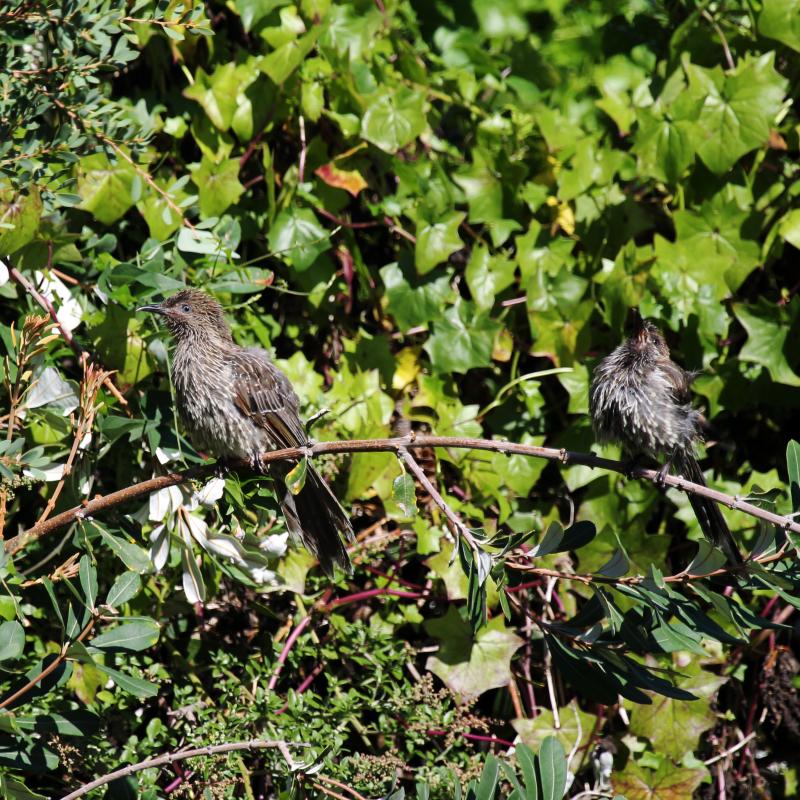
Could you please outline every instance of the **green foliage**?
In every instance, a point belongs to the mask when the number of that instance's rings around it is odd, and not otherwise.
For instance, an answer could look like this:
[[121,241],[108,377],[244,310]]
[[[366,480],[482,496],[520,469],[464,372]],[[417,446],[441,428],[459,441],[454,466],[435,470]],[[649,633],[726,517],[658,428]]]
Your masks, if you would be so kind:
[[[706,452],[709,481],[731,495],[784,515],[800,510],[800,446],[792,439],[800,396],[797,294],[800,5],[794,0],[720,4],[474,0],[448,4],[415,0],[231,0],[225,4],[132,2],[10,0],[0,11],[0,337],[4,390],[0,413],[0,519],[7,548],[0,562],[0,794],[14,798],[61,795],[102,773],[189,745],[276,738],[310,745],[294,768],[272,749],[192,761],[179,776],[153,769],[133,773],[110,791],[156,798],[175,780],[198,795],[299,797],[353,790],[371,796],[555,798],[591,789],[633,798],[708,796],[710,780],[789,796],[798,776],[788,767],[799,713],[787,619],[800,604],[797,538],[725,509],[735,536],[760,562],[734,578],[701,535],[685,496],[588,468],[484,451],[411,451],[465,527],[455,541],[438,504],[391,453],[359,453],[316,462],[353,512],[355,574],[332,583],[289,540],[269,480],[244,473],[162,487],[38,536],[16,536],[82,502],[206,460],[183,436],[174,414],[167,341],[135,308],[186,285],[205,287],[224,301],[237,343],[270,349],[301,397],[318,439],[385,437],[406,429],[589,451],[588,384],[594,362],[618,343],[631,305],[659,323],[683,366],[701,371],[693,386],[711,421]],[[595,747],[605,741],[616,753],[608,786],[597,777]],[[304,457],[285,478],[290,491],[301,491],[308,466]],[[705,765],[749,735],[753,746]]]

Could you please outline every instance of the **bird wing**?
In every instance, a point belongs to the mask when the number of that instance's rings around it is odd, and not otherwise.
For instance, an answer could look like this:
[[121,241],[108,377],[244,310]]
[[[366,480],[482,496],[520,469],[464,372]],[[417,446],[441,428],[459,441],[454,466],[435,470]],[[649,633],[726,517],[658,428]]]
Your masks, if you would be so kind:
[[666,359],[658,365],[665,376],[671,387],[673,396],[676,402],[682,405],[691,402],[691,396],[690,385],[696,374],[688,372],[670,359]]
[[286,448],[301,446],[308,440],[299,417],[299,401],[288,379],[269,359],[261,350],[251,349],[236,351],[231,357],[233,380],[234,403],[241,412],[267,431],[277,447]]

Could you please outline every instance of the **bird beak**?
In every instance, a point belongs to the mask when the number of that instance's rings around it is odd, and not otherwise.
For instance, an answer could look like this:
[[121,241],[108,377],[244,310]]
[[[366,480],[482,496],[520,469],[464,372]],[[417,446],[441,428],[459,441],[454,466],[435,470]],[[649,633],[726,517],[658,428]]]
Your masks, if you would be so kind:
[[162,315],[167,315],[167,311],[160,305],[145,305],[137,308],[137,312],[143,312],[143,311],[155,313]]
[[630,311],[630,320],[632,333],[635,337],[640,335],[645,331],[644,320],[638,308],[632,308]]

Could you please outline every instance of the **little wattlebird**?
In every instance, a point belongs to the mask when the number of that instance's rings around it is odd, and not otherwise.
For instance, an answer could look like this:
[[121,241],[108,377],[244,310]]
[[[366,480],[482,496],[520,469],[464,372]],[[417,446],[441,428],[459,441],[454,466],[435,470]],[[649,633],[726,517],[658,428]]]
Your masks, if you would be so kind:
[[[307,446],[308,439],[298,413],[298,399],[288,379],[272,362],[265,351],[257,348],[243,348],[235,344],[218,301],[200,290],[188,288],[158,304],[142,306],[138,310],[160,314],[176,343],[172,368],[178,411],[182,421],[197,448],[225,460],[244,459],[257,469],[261,468],[260,454],[268,450]],[[284,480],[293,465],[277,461],[267,469],[274,480],[287,526],[319,560],[326,573],[332,575],[334,564],[349,572],[352,566],[340,534],[352,538],[353,532],[349,518],[328,486],[312,465],[308,465],[304,487],[296,494],[291,493]]]
[[[590,389],[590,411],[596,436],[600,443],[613,442],[620,444],[626,457],[633,459],[645,455],[658,460],[666,459],[661,472],[662,480],[672,466],[689,481],[705,486],[705,479],[696,458],[694,444],[702,438],[702,429],[706,423],[702,414],[691,406],[690,385],[695,375],[684,370],[672,360],[665,339],[657,327],[634,310],[632,335],[598,364],[594,371]],[[742,558],[718,505],[710,499],[689,493],[689,500],[705,536],[714,545],[720,547],[732,565],[742,564]]]

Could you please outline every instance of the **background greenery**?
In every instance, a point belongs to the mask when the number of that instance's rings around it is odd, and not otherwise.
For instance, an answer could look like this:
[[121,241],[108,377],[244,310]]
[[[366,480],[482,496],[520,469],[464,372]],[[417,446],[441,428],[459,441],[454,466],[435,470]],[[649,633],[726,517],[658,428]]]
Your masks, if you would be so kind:
[[[620,341],[626,310],[636,304],[663,327],[681,364],[702,371],[694,386],[713,423],[706,463],[715,486],[787,513],[800,510],[800,448],[791,447],[800,399],[797,250],[800,246],[798,79],[800,75],[800,5],[796,0],[710,2],[623,0],[374,0],[230,0],[226,3],[8,0],[0,13],[0,256],[0,336],[5,353],[0,508],[6,539],[63,508],[202,459],[182,437],[172,412],[166,338],[135,307],[186,285],[205,287],[226,304],[237,342],[271,349],[297,388],[307,416],[326,406],[316,438],[379,438],[410,424],[416,429],[588,450],[587,386],[592,364]],[[473,525],[488,557],[454,548],[442,516],[418,486],[416,499],[393,454],[362,454],[323,463],[357,525],[356,574],[330,584],[303,551],[288,549],[270,487],[247,476],[169,489],[33,542],[0,565],[0,795],[55,797],[117,767],[182,747],[261,738],[309,742],[292,770],[278,751],[246,752],[137,773],[110,788],[112,797],[386,796],[453,797],[472,780],[471,796],[535,795],[533,755],[510,741],[527,743],[553,765],[568,754],[572,794],[608,786],[597,777],[600,749],[613,753],[613,792],[635,798],[795,796],[800,723],[792,612],[800,602],[793,543],[736,512],[724,512],[741,543],[765,557],[788,545],[787,554],[741,577],[664,582],[692,562],[700,534],[684,496],[598,471],[489,452],[439,451],[423,460],[453,508]],[[511,563],[527,560],[540,568],[594,576],[587,582],[520,573]],[[64,330],[52,330],[30,287],[54,304]],[[498,555],[513,532],[529,554]],[[55,662],[48,678],[14,698],[15,693]],[[83,348],[115,376],[82,364]]]

